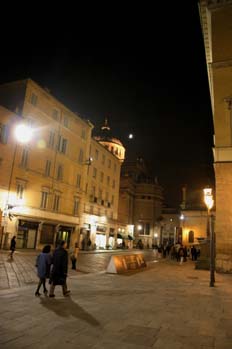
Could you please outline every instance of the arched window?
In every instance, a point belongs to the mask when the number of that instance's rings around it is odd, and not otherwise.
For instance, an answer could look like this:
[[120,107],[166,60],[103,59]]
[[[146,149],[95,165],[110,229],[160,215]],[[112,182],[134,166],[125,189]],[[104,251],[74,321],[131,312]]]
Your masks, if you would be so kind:
[[188,236],[189,243],[193,243],[194,241],[194,231],[189,231]]

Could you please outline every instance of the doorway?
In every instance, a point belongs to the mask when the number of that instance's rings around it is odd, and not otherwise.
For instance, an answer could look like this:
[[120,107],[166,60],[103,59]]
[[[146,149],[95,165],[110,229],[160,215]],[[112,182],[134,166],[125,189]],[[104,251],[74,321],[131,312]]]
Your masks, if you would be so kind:
[[17,237],[16,244],[17,248],[28,249],[35,249],[36,247],[36,242],[38,227],[38,223],[36,222],[24,221],[20,220],[19,223]]
[[60,229],[57,233],[56,240],[56,246],[58,246],[59,242],[63,240],[67,243],[67,248],[69,248],[70,243],[71,235],[73,228],[69,227],[60,227]]

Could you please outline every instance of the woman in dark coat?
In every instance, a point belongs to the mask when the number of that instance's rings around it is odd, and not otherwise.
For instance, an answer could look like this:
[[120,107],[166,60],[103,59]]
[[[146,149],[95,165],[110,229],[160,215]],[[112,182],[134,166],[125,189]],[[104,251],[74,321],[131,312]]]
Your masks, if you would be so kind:
[[11,238],[10,251],[11,251],[9,255],[11,258],[12,260],[13,258],[13,254],[15,250],[16,244],[16,236],[13,236],[12,240]]
[[68,254],[66,250],[65,251],[66,246],[66,242],[65,241],[61,241],[60,245],[58,246],[54,252],[52,260],[52,266],[50,280],[50,285],[51,283],[49,297],[55,297],[54,292],[56,284],[57,285],[62,285],[63,295],[66,296],[71,292],[67,289],[67,285],[66,281],[68,269]]
[[36,261],[37,272],[39,279],[39,281],[36,292],[35,291],[35,296],[39,296],[41,295],[39,292],[41,285],[43,285],[44,294],[47,295],[46,282],[46,278],[49,278],[50,274],[51,259],[51,255],[50,253],[51,247],[50,245],[46,245],[45,247],[44,245],[43,251],[37,256]]

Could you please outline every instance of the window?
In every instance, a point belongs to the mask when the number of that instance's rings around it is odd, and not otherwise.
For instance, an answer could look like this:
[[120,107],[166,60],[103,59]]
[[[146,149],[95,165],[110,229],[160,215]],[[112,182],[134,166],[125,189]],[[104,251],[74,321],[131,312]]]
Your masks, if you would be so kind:
[[79,188],[81,187],[81,175],[79,174],[77,174],[76,183],[76,187]]
[[93,171],[93,178],[96,178],[97,176],[97,170],[94,166]]
[[57,180],[62,180],[63,178],[63,166],[62,165],[58,165],[57,170]]
[[51,165],[51,161],[50,160],[46,160],[45,172],[45,176],[50,176]]
[[57,109],[53,109],[52,112],[52,117],[54,120],[58,120],[59,115],[59,111]]
[[91,190],[91,194],[93,197],[94,198],[95,197],[95,193],[96,189],[95,186],[92,186]]
[[78,161],[80,164],[83,163],[83,156],[84,152],[83,154],[83,149],[80,149]]
[[86,139],[86,129],[84,128],[82,128],[81,134],[81,138],[84,139]]
[[110,185],[110,178],[111,177],[107,176],[107,185]]
[[98,160],[99,155],[99,151],[97,150],[95,150],[95,160]]
[[188,236],[189,243],[193,243],[194,241],[194,231],[189,231]]
[[112,195],[112,197],[111,204],[114,205],[114,195]]
[[106,192],[105,199],[107,202],[109,199],[109,194],[110,193]]
[[22,154],[21,163],[21,167],[25,168],[27,167],[28,159],[28,149],[24,148]]
[[41,201],[40,207],[43,209],[46,209],[48,200],[48,192],[42,192]]
[[73,214],[74,216],[78,216],[79,210],[79,201],[80,203],[79,198],[75,197],[74,199]]
[[105,173],[101,172],[100,181],[103,182],[104,178],[104,174]]
[[18,183],[17,186],[17,199],[23,199],[24,189],[24,185],[20,183]]
[[58,150],[59,152],[64,154],[66,153],[67,143],[67,139],[66,139],[61,136],[59,136],[58,145]]
[[53,209],[54,211],[58,211],[59,210],[60,196],[57,194],[54,195]]
[[102,200],[102,190],[99,190],[99,196],[98,194],[99,200]]
[[54,131],[50,131],[49,135],[48,146],[49,148],[53,148],[54,146],[55,136],[55,132]]
[[64,116],[63,119],[63,121],[64,127],[68,128],[69,124],[69,120],[68,116]]
[[112,187],[113,188],[115,188],[115,180],[113,180]]
[[145,226],[145,235],[150,235],[150,223],[146,223]]
[[105,162],[105,155],[102,155],[102,163],[104,166]]
[[111,168],[111,160],[109,158],[108,163],[108,168]]
[[37,94],[36,96],[33,92],[31,95],[30,102],[33,106],[36,106],[38,101],[38,99]]
[[53,225],[47,224],[43,224],[42,226],[40,238],[40,243],[45,244],[53,244],[54,242],[55,230],[55,226]]
[[0,124],[0,142],[4,144],[6,144],[8,140],[8,135],[9,131],[8,130],[8,126],[6,125]]
[[116,164],[114,164],[114,172],[116,172],[117,168]]

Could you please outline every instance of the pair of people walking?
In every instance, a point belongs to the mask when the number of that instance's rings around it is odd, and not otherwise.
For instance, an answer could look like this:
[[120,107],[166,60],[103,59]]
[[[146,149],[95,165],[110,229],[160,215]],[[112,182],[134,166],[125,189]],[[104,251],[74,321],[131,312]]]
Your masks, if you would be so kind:
[[66,250],[66,241],[61,241],[61,242],[54,252],[52,256],[50,255],[51,246],[47,245],[44,247],[42,252],[37,258],[36,264],[38,273],[39,281],[37,289],[35,293],[36,297],[41,295],[39,292],[41,285],[43,285],[44,293],[46,296],[48,292],[46,288],[46,278],[49,278],[50,288],[49,297],[55,297],[54,290],[57,285],[62,285],[63,295],[66,296],[70,294],[70,292],[67,288],[67,283],[66,278],[67,280],[68,264],[68,254]]

